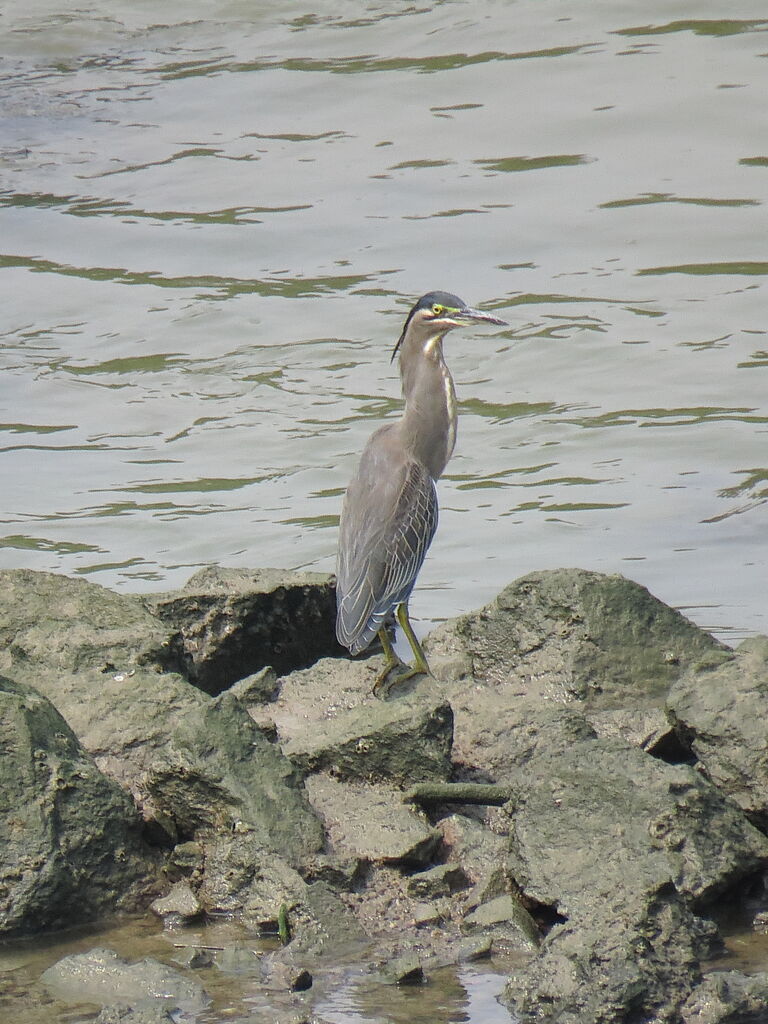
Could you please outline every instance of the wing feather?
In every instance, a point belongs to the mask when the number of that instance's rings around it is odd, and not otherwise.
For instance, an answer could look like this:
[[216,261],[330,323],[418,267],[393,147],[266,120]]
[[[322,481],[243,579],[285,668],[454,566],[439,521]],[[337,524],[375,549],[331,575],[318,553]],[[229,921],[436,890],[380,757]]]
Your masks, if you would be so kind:
[[408,599],[437,527],[438,507],[435,484],[425,467],[416,461],[399,453],[386,427],[373,436],[347,492],[341,517],[337,577],[337,638],[355,654],[365,649],[396,606]]

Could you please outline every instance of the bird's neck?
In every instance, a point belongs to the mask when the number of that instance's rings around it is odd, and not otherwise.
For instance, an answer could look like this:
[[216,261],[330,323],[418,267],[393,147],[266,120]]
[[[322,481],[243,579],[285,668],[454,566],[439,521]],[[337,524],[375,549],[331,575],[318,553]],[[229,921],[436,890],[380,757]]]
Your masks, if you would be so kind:
[[405,369],[400,362],[405,408],[401,424],[404,443],[410,454],[427,468],[434,480],[440,477],[453,452],[456,436],[457,409],[453,380],[443,357],[442,337],[433,339],[408,361]]

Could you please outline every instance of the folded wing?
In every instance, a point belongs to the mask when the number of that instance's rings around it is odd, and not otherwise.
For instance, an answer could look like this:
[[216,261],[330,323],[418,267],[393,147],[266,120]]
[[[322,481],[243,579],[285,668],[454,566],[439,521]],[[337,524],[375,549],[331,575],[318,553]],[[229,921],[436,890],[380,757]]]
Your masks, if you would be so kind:
[[372,437],[346,494],[340,525],[339,556],[337,568],[337,638],[354,654],[366,649],[395,606],[408,599],[437,527],[438,507],[435,485],[425,466],[399,453],[398,446],[389,444],[391,427],[384,427]]

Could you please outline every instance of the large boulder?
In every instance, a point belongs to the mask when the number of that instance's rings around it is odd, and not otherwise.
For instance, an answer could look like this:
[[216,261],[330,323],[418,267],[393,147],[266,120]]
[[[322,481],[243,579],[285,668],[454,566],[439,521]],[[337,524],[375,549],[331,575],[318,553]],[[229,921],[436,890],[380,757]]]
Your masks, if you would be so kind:
[[669,687],[686,668],[706,655],[726,648],[675,610],[653,597],[646,588],[619,575],[606,575],[579,569],[563,569],[532,573],[510,584],[487,607],[452,620],[432,632],[425,645],[437,664],[444,660],[451,670],[488,686],[512,685],[521,695],[533,695],[555,701],[581,700],[594,707],[618,707],[625,701],[634,704],[640,697],[661,703]]
[[451,752],[454,714],[446,697],[427,686],[412,695],[388,701],[377,700],[372,694],[379,658],[375,656],[366,660],[322,659],[309,668],[293,672],[281,678],[279,695],[270,706],[250,711],[266,728],[267,722],[276,728],[281,747],[303,773],[330,772],[340,778],[355,781],[386,781],[405,787],[418,780],[447,778],[452,771]]
[[83,579],[74,579],[51,573],[15,569],[0,571],[0,672],[33,685],[40,672],[70,674],[92,669],[106,674],[127,672],[139,665],[175,666],[175,656],[169,641],[169,630],[147,610],[139,598],[117,594]]
[[764,830],[768,830],[768,743],[765,738],[768,719],[768,637],[757,636],[743,642],[735,652],[709,658],[692,668],[672,687],[667,700],[668,711],[683,745],[693,753],[703,771],[712,782],[746,811],[750,818]]
[[748,976],[736,971],[722,971],[706,976],[694,990],[682,1009],[682,1024],[764,1024],[768,1016],[768,975],[764,972]]
[[648,891],[670,883],[693,906],[702,907],[743,878],[768,865],[768,841],[727,798],[691,767],[668,765],[617,739],[596,739],[574,745],[570,750],[541,755],[528,764],[512,804],[509,874],[528,897],[567,916],[588,912],[611,893],[630,891],[640,883]]
[[519,1024],[626,1024],[652,1021],[656,1024],[680,1024],[680,1009],[701,977],[701,959],[708,951],[706,938],[693,915],[670,884],[644,890],[639,885],[626,899],[623,893],[617,901],[609,895],[593,916],[556,925],[547,937],[541,951],[523,969],[513,970],[504,992],[504,1001],[511,1007]]
[[173,636],[173,645],[180,653],[187,678],[207,693],[218,694],[239,680],[269,665],[281,674],[305,667],[322,657],[342,652],[335,638],[335,593],[333,576],[324,574],[268,569],[251,570],[210,567],[195,573],[181,590],[144,596],[146,607],[164,623]]
[[152,817],[144,778],[151,765],[162,757],[178,725],[190,713],[207,705],[211,698],[187,682],[179,674],[139,667],[128,672],[104,673],[96,669],[86,669],[72,674],[39,667],[31,674],[36,688],[46,695],[61,713],[103,772],[118,782],[131,793],[147,817]]
[[74,921],[92,920],[120,909],[136,909],[153,885],[151,859],[141,842],[138,816],[131,800],[117,784],[103,776],[59,713],[48,700],[29,686],[0,677],[0,934],[13,935],[69,925]]
[[528,902],[561,920],[548,934],[538,955],[510,979],[505,997],[523,1022],[585,1021],[617,1024],[630,1020],[680,1021],[680,1009],[701,976],[701,959],[707,952],[712,930],[694,914],[744,877],[764,869],[768,862],[768,840],[751,825],[737,807],[690,767],[665,764],[617,739],[594,739],[576,743],[570,750],[540,751],[526,766],[509,807],[511,826],[508,874]]
[[267,740],[235,696],[223,694],[188,712],[179,720],[164,751],[149,768],[145,784],[157,807],[173,820],[180,837],[187,838],[235,830],[252,833],[261,847],[295,865],[320,849],[323,842],[322,826],[309,804],[296,769],[277,747]]

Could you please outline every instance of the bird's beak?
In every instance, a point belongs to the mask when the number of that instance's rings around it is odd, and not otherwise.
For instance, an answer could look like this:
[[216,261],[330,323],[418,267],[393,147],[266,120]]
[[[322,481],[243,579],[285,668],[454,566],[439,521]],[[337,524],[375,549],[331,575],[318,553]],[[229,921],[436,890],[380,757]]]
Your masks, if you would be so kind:
[[507,322],[488,313],[474,308],[466,307],[451,312],[451,318],[457,320],[457,327],[466,322],[482,322],[500,326],[508,326]]

